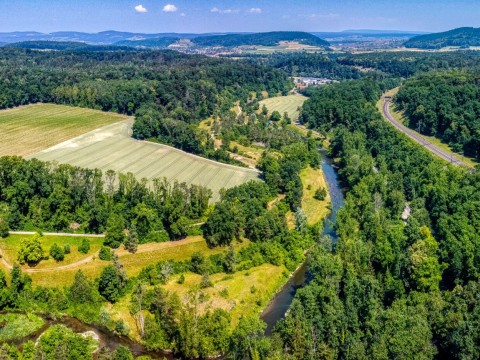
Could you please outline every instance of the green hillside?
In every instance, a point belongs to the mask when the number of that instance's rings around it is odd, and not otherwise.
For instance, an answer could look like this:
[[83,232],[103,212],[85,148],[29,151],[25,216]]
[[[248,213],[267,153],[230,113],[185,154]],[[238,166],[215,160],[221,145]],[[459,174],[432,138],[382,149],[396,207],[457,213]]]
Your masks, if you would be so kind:
[[451,46],[466,48],[473,46],[480,46],[480,28],[467,27],[463,27],[444,32],[424,35],[414,37],[404,43],[407,48],[436,49]]

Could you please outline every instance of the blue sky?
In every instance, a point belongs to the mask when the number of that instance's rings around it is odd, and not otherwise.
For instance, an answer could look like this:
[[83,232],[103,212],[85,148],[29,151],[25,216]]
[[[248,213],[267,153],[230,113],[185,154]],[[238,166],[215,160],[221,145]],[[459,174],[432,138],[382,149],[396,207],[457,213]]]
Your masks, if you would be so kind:
[[153,0],[20,0],[12,1],[0,0],[0,32],[33,30],[44,32],[49,32],[66,30],[92,32],[112,30],[153,33],[164,32],[196,32],[259,31],[288,30],[317,31],[336,31],[350,29],[391,29],[433,31],[441,31],[462,26],[480,27],[480,0],[474,0],[291,0],[169,0],[165,1]]

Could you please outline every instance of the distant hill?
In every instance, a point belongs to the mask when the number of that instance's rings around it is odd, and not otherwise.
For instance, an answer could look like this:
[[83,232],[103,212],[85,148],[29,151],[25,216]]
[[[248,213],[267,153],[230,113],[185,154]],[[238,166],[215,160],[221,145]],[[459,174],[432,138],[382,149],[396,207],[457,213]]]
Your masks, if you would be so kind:
[[205,36],[194,38],[192,41],[199,46],[211,46],[234,47],[246,45],[251,46],[255,45],[260,46],[276,46],[282,41],[295,41],[305,45],[324,47],[329,46],[329,43],[312,34],[304,32],[268,32],[266,33],[242,34],[232,34],[209,36]]
[[403,43],[408,48],[433,49],[438,49],[449,46],[456,46],[464,48],[468,48],[470,46],[480,46],[480,28],[467,27],[463,27],[444,32],[425,35],[416,36]]
[[124,40],[114,44],[120,46],[137,47],[135,48],[140,47],[160,49],[166,48],[170,45],[176,43],[181,38],[177,37],[161,37],[157,38],[138,40]]
[[24,42],[13,43],[7,44],[2,47],[11,48],[31,49],[40,50],[45,50],[68,51],[68,50],[75,51],[108,51],[125,50],[129,50],[129,48],[120,46],[112,45],[90,45],[85,43],[79,42],[46,41],[22,41]]
[[112,44],[126,40],[142,40],[160,38],[173,37],[189,39],[197,37],[215,35],[216,33],[203,34],[183,33],[185,34],[171,33],[163,33],[153,34],[137,33],[113,31],[105,31],[97,33],[88,33],[80,32],[65,31],[61,32],[46,33],[34,32],[18,32],[0,33],[0,42],[9,43],[15,43],[27,41],[49,41],[72,42],[80,42],[99,45]]

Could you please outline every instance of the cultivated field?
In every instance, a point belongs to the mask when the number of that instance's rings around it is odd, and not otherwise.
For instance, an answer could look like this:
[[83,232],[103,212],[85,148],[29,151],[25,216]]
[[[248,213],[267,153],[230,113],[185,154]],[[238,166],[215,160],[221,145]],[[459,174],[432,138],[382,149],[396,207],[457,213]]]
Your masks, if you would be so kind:
[[287,96],[283,96],[270,98],[260,101],[260,109],[264,104],[270,112],[277,111],[283,116],[286,111],[293,122],[299,117],[299,113],[298,108],[302,106],[307,99],[307,97],[300,95],[291,95]]
[[122,115],[81,108],[50,104],[34,104],[1,111],[0,112],[0,132],[1,136],[0,147],[0,156],[13,155],[26,156],[40,151],[74,137],[100,127],[117,122],[128,119],[128,117]]
[[43,161],[55,161],[74,165],[86,168],[98,168],[104,171],[112,169],[118,173],[132,172],[138,179],[145,178],[150,181],[155,178],[161,178],[165,177],[170,181],[176,181],[206,186],[213,191],[213,201],[219,200],[219,191],[223,188],[228,188],[259,178],[259,171],[220,163],[189,154],[171,147],[155,143],[136,140],[130,137],[133,121],[124,121],[95,130],[30,156]]

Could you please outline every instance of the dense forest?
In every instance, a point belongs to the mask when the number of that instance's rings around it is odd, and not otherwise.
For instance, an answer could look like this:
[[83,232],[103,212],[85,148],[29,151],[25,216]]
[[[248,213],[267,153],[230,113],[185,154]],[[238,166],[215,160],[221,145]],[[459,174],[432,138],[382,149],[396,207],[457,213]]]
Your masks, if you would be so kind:
[[[477,299],[479,252],[480,175],[447,165],[397,132],[383,120],[374,105],[382,92],[378,83],[365,81],[357,85],[355,92],[359,106],[345,108],[344,98],[351,97],[352,83],[336,84],[320,89],[305,105],[301,118],[313,127],[332,132],[331,154],[338,159],[340,177],[348,190],[344,208],[339,212],[336,226],[339,239],[336,245],[319,246],[310,254],[309,261],[314,279],[308,286],[298,292],[288,316],[276,329],[283,345],[292,359],[360,358],[382,359],[389,358],[411,358],[420,359],[443,358],[455,359],[478,358],[480,354],[476,324],[480,304]],[[326,116],[315,118],[327,108],[345,116]]]
[[192,40],[196,45],[203,46],[214,46],[231,47],[255,45],[260,46],[277,46],[282,41],[293,41],[298,42],[301,44],[321,47],[325,47],[329,45],[328,41],[323,40],[316,36],[306,32],[284,31],[279,31],[277,32],[270,32],[250,34],[233,34],[219,35],[203,36],[195,38]]
[[197,129],[198,122],[218,112],[229,111],[237,100],[247,100],[253,92],[265,91],[271,95],[288,91],[289,81],[286,75],[280,71],[253,64],[208,58],[201,56],[189,56],[171,51],[117,51],[111,52],[83,51],[45,52],[2,48],[0,52],[0,109],[39,102],[49,102],[90,108],[136,116],[133,137],[163,142],[191,152],[225,162],[231,162],[230,157],[216,151],[209,135],[204,131]]
[[451,146],[454,151],[463,153],[467,156],[480,159],[480,93],[479,84],[480,76],[475,73],[454,71],[452,72],[439,72],[429,73],[410,79],[403,84],[395,99],[398,109],[405,111],[408,126],[424,134],[437,137]]
[[404,43],[405,47],[409,48],[432,49],[439,49],[451,46],[456,47],[467,48],[471,46],[480,46],[480,29],[471,27],[463,27],[444,32],[415,36]]
[[163,49],[168,47],[170,45],[175,43],[181,39],[178,37],[161,37],[157,38],[138,40],[125,40],[114,43],[118,46],[141,47]]

